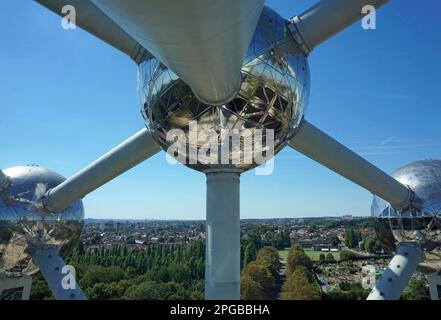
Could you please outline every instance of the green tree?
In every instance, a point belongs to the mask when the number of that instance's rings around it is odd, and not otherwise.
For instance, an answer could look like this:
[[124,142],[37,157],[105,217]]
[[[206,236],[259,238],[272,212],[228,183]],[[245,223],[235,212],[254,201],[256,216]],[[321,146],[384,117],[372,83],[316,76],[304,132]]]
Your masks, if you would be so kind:
[[279,275],[280,265],[280,257],[276,248],[268,246],[262,248],[258,251],[256,261],[257,263],[265,268],[270,271],[270,272],[276,280],[277,279]]
[[277,233],[274,245],[277,249],[283,249],[289,246],[290,246],[289,230],[288,229],[284,229]]
[[253,242],[249,242],[245,249],[244,256],[243,266],[245,266],[249,263],[257,259],[257,252],[256,247]]
[[341,242],[339,238],[337,236],[333,236],[331,239],[331,245],[334,247],[338,247]]
[[313,264],[311,260],[306,254],[302,248],[298,245],[293,245],[290,249],[288,253],[287,260],[287,273],[290,274],[297,268],[300,267],[305,267],[308,271],[312,271]]
[[328,253],[326,256],[326,262],[329,263],[335,263],[336,261],[333,254],[332,253]]
[[356,231],[352,228],[350,228],[345,230],[345,243],[347,247],[352,248],[357,248],[358,246],[358,244],[362,239],[361,233],[358,231]]
[[140,284],[129,287],[121,299],[128,300],[164,300],[165,296],[164,288],[163,284],[152,281],[148,281]]
[[350,281],[352,282],[341,282],[338,289],[335,289],[328,293],[327,294],[327,299],[334,300],[365,300],[369,294],[369,290],[363,288],[360,282]]
[[364,247],[365,251],[372,253],[375,253],[381,249],[381,245],[375,235],[369,235],[371,236],[367,236],[364,240]]
[[326,258],[325,254],[321,253],[319,257],[319,260],[322,265],[326,260]]
[[169,277],[171,281],[179,283],[186,282],[190,282],[192,279],[191,271],[189,267],[187,265],[174,263],[167,268],[168,277]]
[[254,281],[258,283],[263,290],[266,299],[270,299],[273,295],[275,290],[276,284],[275,279],[271,272],[263,266],[258,264],[257,262],[252,262],[245,266],[242,272],[242,276],[251,278]]
[[114,266],[110,267],[96,266],[90,266],[82,277],[79,281],[79,283],[83,290],[88,288],[92,288],[95,284],[100,283],[106,283],[115,282],[123,279],[124,275],[123,270],[119,267]]
[[112,289],[111,290],[110,284],[104,283],[98,283],[93,286],[93,287],[85,289],[85,293],[89,300],[104,300],[119,297],[117,296],[116,296]]
[[241,278],[240,288],[241,292],[241,299],[244,300],[265,300],[266,297],[263,289],[261,285],[257,282],[253,280],[250,276],[246,275],[242,275]]
[[308,225],[309,225],[310,229],[312,232],[316,232],[319,231],[319,223],[315,221],[310,221]]
[[320,300],[321,297],[320,288],[311,274],[305,267],[299,266],[290,274],[288,276],[282,288],[281,295],[281,300]]
[[[74,249],[71,255],[66,257],[66,262],[76,267],[76,275],[79,283],[89,299],[120,299],[125,296],[125,298],[148,299],[155,296],[161,299],[204,299],[204,282],[200,280],[204,278],[204,242],[200,240],[189,244],[150,244],[141,249],[131,249],[127,246],[116,245],[109,249],[104,246],[82,250]],[[45,299],[52,297],[43,279],[38,275],[33,279],[35,284],[32,289],[31,298]],[[148,286],[141,288],[141,283],[155,283],[156,288],[149,293]]]
[[354,230],[351,228],[345,230],[345,242],[346,246],[350,248],[354,248],[355,247],[354,242],[355,241],[354,237]]
[[261,248],[262,246],[262,226],[260,225],[253,225],[243,238],[247,240],[248,241],[253,242],[256,248]]
[[45,280],[42,278],[41,273],[38,273],[33,279],[31,289],[31,299],[33,300],[37,300],[54,299],[52,295],[52,293],[47,284]]
[[348,261],[353,260],[357,258],[356,254],[355,254],[352,252],[347,250],[343,250],[340,254],[340,261]]
[[430,300],[430,295],[428,286],[426,280],[420,279],[412,278],[404,290],[401,297],[404,300]]

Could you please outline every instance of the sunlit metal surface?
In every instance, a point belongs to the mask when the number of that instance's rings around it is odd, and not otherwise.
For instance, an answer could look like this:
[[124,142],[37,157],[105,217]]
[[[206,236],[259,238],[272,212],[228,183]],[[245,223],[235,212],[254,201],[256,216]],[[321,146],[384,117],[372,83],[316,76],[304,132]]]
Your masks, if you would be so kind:
[[441,164],[441,160],[426,160],[422,161],[417,161],[403,167],[393,172],[392,176],[402,183],[410,187],[421,201],[422,205],[420,210],[415,210],[398,211],[391,208],[388,203],[375,196],[372,205],[372,215],[379,218],[378,233],[382,242],[389,248],[393,248],[396,242],[405,242],[418,240],[422,242],[426,257],[425,262],[421,265],[433,269],[441,269]]
[[58,214],[50,214],[44,211],[41,199],[47,190],[56,186],[66,179],[60,175],[40,167],[30,166],[20,166],[4,170],[10,181],[9,187],[0,194],[0,275],[13,276],[30,275],[39,270],[32,261],[32,254],[41,247],[47,245],[57,246],[62,254],[66,253],[79,238],[83,226],[84,212],[83,205],[81,200],[74,202],[64,211]]
[[[171,71],[154,58],[139,65],[139,93],[142,111],[147,127],[165,151],[172,143],[166,141],[166,134],[172,129],[180,128],[186,131],[188,145],[198,149],[208,142],[199,136],[198,142],[189,138],[189,123],[196,119],[198,123],[197,131],[201,132],[205,129],[214,129],[220,138],[221,129],[237,130],[242,133],[244,129],[274,129],[274,155],[287,144],[291,130],[299,125],[306,108],[310,90],[310,78],[308,62],[289,33],[286,21],[269,8],[265,6],[242,69],[242,81],[241,88],[234,100],[226,105],[218,106],[207,105],[199,102],[188,86]],[[246,163],[242,160],[236,167],[247,170],[256,166],[254,159],[252,164]],[[199,162],[189,166],[197,170],[204,170],[210,167]],[[191,159],[192,155],[186,154],[186,164],[195,163],[198,159]],[[254,146],[252,153],[262,152],[261,148]],[[234,158],[230,152],[230,159]]]
[[264,0],[192,0],[188,1],[176,0],[90,0],[153,55],[180,77],[191,87],[200,100],[208,104],[223,104],[230,101],[239,88],[241,78],[240,74],[241,66],[263,8]]

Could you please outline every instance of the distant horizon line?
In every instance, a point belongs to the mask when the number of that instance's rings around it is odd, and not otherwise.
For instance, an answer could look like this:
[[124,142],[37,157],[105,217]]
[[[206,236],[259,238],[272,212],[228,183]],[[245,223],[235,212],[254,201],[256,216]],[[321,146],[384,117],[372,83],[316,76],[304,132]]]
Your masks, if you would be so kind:
[[[260,218],[241,218],[240,220],[277,220],[298,219],[318,219],[341,218],[351,216],[351,217],[360,219],[363,218],[370,218],[370,215],[341,215],[339,216],[314,216],[292,217],[282,217]],[[118,221],[170,221],[168,222],[175,221],[205,221],[205,219],[189,219],[191,218],[182,219],[172,218],[168,219],[164,218],[165,219],[151,218],[94,218],[90,217],[88,218],[84,218],[84,220],[95,220]]]

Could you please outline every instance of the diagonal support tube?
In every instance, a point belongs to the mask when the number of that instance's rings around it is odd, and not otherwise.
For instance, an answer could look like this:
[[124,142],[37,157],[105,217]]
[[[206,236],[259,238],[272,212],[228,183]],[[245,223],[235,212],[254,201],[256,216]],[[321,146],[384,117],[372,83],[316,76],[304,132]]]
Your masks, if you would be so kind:
[[240,171],[226,168],[226,169],[215,169],[206,171],[207,180],[206,227],[206,251],[205,274],[205,300],[240,300]]
[[66,266],[59,253],[58,248],[51,246],[39,249],[33,258],[33,261],[39,268],[54,296],[58,300],[85,300],[86,298],[75,279],[75,274],[72,274],[73,269]]
[[291,26],[293,33],[299,35],[302,43],[306,46],[306,51],[310,52],[316,47],[359,20],[365,15],[362,12],[363,6],[370,5],[377,9],[390,0],[323,0],[300,15],[291,19],[292,24]]
[[423,262],[424,256],[423,252],[417,243],[399,243],[396,254],[391,261],[388,267],[383,274],[366,300],[398,300],[407,284],[416,270],[419,263]]
[[329,136],[305,120],[303,120],[299,129],[290,142],[290,146],[300,152],[330,169],[380,197],[390,203],[393,208],[398,209],[406,208],[411,205],[414,198],[414,194],[410,189],[364,159]]
[[142,129],[134,135],[73,176],[68,179],[56,187],[48,191],[44,199],[44,204],[47,209],[52,212],[61,212],[74,201],[79,199],[135,166],[159,152],[160,148],[153,139],[146,129]]

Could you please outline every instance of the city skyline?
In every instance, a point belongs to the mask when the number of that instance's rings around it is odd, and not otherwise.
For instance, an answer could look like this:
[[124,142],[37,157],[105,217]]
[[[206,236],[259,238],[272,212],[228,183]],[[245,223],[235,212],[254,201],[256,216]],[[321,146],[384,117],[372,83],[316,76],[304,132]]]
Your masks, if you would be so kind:
[[[3,98],[0,119],[1,153],[0,168],[32,163],[55,170],[68,177],[106,152],[144,126],[139,110],[136,92],[136,66],[125,56],[81,30],[62,30],[59,17],[33,3],[0,3],[0,18],[7,40],[0,44],[1,94]],[[365,31],[358,23],[312,54],[310,58],[312,85],[311,99],[306,115],[307,119],[385,171],[390,172],[407,163],[424,158],[441,158],[439,132],[436,121],[441,112],[437,106],[437,94],[441,88],[437,75],[441,70],[437,57],[441,54],[441,41],[422,31],[439,28],[440,24],[434,10],[428,13],[410,1],[387,4],[377,15],[377,30]],[[261,218],[354,215],[368,215],[372,196],[366,191],[287,147],[276,157],[274,174],[267,176],[255,176],[253,171],[243,174],[241,218]],[[203,175],[178,165],[172,166],[165,161],[165,153],[160,153],[84,198],[87,218],[189,219],[205,219],[205,180]],[[315,2],[267,1],[270,6],[287,18],[299,13]],[[19,18],[7,17],[8,8],[19,12]],[[426,113],[423,124],[417,119],[421,112]],[[406,23],[411,17],[415,24]]]

